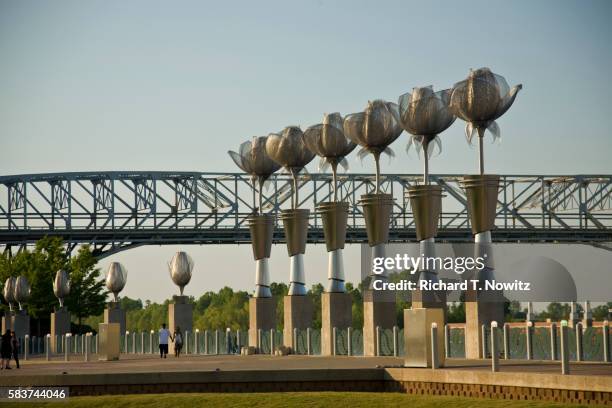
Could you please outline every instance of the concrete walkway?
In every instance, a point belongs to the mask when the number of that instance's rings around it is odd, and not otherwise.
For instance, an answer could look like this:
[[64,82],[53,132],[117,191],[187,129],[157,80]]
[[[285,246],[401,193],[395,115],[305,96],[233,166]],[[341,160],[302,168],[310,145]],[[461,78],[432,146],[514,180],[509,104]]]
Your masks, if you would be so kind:
[[[170,356],[166,359],[161,359],[156,355],[123,354],[119,361],[104,362],[95,360],[95,355],[91,357],[91,362],[83,362],[83,355],[73,355],[68,363],[59,357],[47,362],[44,358],[36,358],[22,361],[22,368],[17,371],[12,363],[13,370],[1,370],[0,376],[7,377],[26,375],[70,375],[89,374],[186,372],[234,371],[338,369],[354,370],[384,368],[399,368],[404,364],[403,358],[385,357],[350,357],[342,356],[330,357],[293,355],[281,357],[263,355],[241,356],[213,355],[190,355],[177,358]],[[548,361],[500,360],[501,367],[499,371],[560,374],[560,363]],[[612,364],[584,362],[571,364],[571,374],[581,375],[612,376]],[[448,359],[445,369],[477,371],[490,371],[490,362],[483,360],[470,360]]]

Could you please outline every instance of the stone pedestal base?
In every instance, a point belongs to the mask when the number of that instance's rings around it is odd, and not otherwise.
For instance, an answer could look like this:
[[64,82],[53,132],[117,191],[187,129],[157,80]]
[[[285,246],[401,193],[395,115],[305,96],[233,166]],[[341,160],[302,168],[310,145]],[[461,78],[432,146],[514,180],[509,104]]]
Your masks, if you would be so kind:
[[290,348],[293,348],[293,329],[304,330],[312,326],[313,306],[311,299],[307,296],[284,296],[284,320],[283,345]]
[[[168,318],[169,322],[168,329],[172,335],[178,326],[183,334],[183,342],[185,342],[185,332],[187,331],[191,333],[193,325],[193,305],[189,302],[189,298],[186,296],[174,296],[173,297],[173,303],[168,304]],[[174,342],[169,342],[169,352],[170,354],[174,353]]]
[[438,361],[440,367],[444,365],[445,359],[444,330],[444,310],[441,308],[412,308],[414,309],[404,309],[405,365],[409,367],[432,367],[431,331],[432,323],[437,323],[437,341]]
[[377,352],[376,333],[377,325],[381,329],[392,329],[397,323],[396,319],[395,300],[394,293],[388,292],[370,290],[366,290],[364,293],[363,317],[364,321],[363,336],[363,342],[364,356],[376,356]]
[[465,338],[465,351],[467,359],[473,359],[486,358],[483,355],[483,348],[481,328],[484,323],[489,329],[491,321],[496,321],[499,327],[503,327],[504,321],[504,304],[499,302],[493,302],[471,301],[469,291],[466,295],[465,310],[466,315]]
[[352,326],[352,305],[351,296],[347,293],[323,293],[321,296],[322,325],[321,332],[321,355],[332,355],[333,351],[333,328],[344,329]]
[[120,327],[119,332],[121,333],[125,333],[126,327],[126,314],[124,310],[120,308],[120,302],[109,302],[107,307],[104,311],[104,323],[118,323]]
[[13,330],[18,338],[23,338],[26,334],[30,335],[30,318],[26,310],[15,310],[17,311],[8,312],[7,315],[2,318],[2,331],[3,335],[7,330]]
[[56,354],[60,345],[57,344],[57,336],[60,336],[60,342],[61,340],[61,336],[70,333],[71,329],[70,324],[70,314],[67,308],[61,307],[56,309],[54,313],[51,313],[51,320],[50,324],[51,328],[51,350]]
[[120,339],[121,335],[119,323],[100,323],[98,332],[99,338],[98,356],[99,360],[108,361],[118,360],[120,353]]
[[253,297],[249,299],[249,333],[248,346],[257,348],[257,352],[261,352],[258,348],[258,330],[267,331],[276,328],[276,303],[274,298],[270,297],[266,298],[260,297]]

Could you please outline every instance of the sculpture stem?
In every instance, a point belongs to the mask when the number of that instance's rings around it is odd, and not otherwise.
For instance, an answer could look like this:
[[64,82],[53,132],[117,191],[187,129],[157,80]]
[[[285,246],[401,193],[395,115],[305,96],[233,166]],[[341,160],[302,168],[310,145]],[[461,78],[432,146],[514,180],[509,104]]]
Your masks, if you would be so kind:
[[256,183],[256,177],[254,176],[251,177],[252,189],[252,201],[253,209],[254,213],[257,213],[256,202],[256,193],[257,188]]
[[263,214],[262,202],[263,188],[264,181],[263,178],[259,178],[259,191],[258,204],[259,202],[258,212],[259,214]]
[[374,153],[375,164],[376,168],[375,179],[376,188],[375,189],[375,193],[378,194],[380,189],[380,163],[379,165],[380,153],[378,153],[380,152]]
[[429,159],[428,154],[428,150],[429,140],[428,140],[424,138],[423,143],[424,163],[424,172],[423,183],[426,185],[430,184],[429,183],[429,166],[428,161]]
[[332,169],[333,185],[333,201],[336,202],[337,200],[337,165],[338,163],[334,160],[331,164]]
[[479,169],[480,175],[484,175],[484,144],[483,140],[484,138],[485,128],[478,127],[480,128],[476,129],[478,130],[478,136],[479,143],[478,141],[479,149]]
[[294,199],[294,201],[292,201],[292,207],[293,209],[297,208],[298,204],[298,186],[297,173],[295,169],[291,169],[291,173],[293,181]]

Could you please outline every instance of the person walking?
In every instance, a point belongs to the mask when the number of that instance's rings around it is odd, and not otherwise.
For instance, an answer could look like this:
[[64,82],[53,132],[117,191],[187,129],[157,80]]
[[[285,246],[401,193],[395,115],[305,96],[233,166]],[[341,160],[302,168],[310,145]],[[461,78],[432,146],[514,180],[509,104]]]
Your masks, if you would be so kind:
[[160,358],[167,358],[168,350],[168,343],[169,339],[172,339],[169,330],[166,329],[166,324],[164,323],[158,333],[159,337],[159,342]]
[[5,333],[1,336],[0,343],[0,355],[1,369],[10,369],[10,361],[12,352],[11,343],[11,335],[10,330],[7,329]]
[[20,347],[19,340],[16,336],[15,332],[11,330],[11,344],[12,358],[15,360],[16,364],[16,368],[18,369],[20,368],[19,357],[19,351]]
[[177,326],[173,336],[174,346],[175,357],[179,357],[182,349],[183,343],[183,339],[180,327],[178,326]]

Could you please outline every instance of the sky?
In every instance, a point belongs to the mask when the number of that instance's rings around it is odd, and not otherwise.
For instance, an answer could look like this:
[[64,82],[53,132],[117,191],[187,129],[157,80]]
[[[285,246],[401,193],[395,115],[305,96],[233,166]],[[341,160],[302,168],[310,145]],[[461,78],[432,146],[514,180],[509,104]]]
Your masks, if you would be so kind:
[[[607,1],[299,1],[216,2],[196,1],[0,1],[0,171],[1,175],[73,171],[150,170],[237,172],[226,152],[252,136],[265,135],[291,124],[305,128],[321,121],[324,112],[352,113],[362,110],[370,99],[394,100],[417,86],[431,85],[442,90],[465,78],[471,68],[488,67],[505,77],[510,85],[524,85],[511,109],[499,121],[503,142],[485,147],[485,169],[492,174],[610,174],[612,69],[612,3]],[[185,293],[196,295],[225,286],[248,290],[253,289],[254,269],[249,246],[142,247],[101,260],[103,269],[113,260],[123,262],[130,273],[124,295],[160,301],[175,292],[165,266],[177,249],[187,250],[197,262],[193,279]],[[442,135],[443,153],[430,162],[431,173],[463,173],[477,170],[476,150],[466,145],[462,121],[458,121]],[[391,146],[397,157],[382,164],[382,172],[419,173],[422,167],[415,153],[405,154],[408,137],[404,134]],[[323,245],[309,246],[306,264],[308,285],[325,280],[327,263]],[[278,245],[273,251],[272,280],[288,281],[287,251]],[[348,280],[359,279],[359,246],[348,247],[345,254]],[[353,154],[349,159],[352,172],[373,172],[372,160],[358,161]]]

